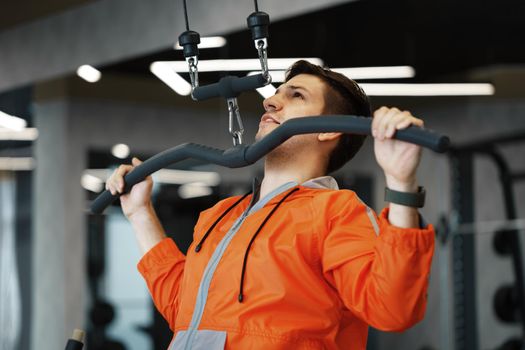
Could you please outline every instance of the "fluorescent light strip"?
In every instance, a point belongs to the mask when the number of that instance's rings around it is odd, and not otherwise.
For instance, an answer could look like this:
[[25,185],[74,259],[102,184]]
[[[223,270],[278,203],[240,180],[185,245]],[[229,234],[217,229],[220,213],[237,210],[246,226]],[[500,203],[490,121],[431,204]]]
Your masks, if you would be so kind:
[[277,89],[271,84],[269,84],[261,88],[257,88],[256,91],[265,99],[275,95]]
[[[272,82],[275,83],[280,83],[285,81],[286,70],[270,70],[269,72],[272,78]],[[252,75],[260,74],[260,72],[256,71],[252,71],[247,74],[247,75],[251,76]]]
[[335,68],[330,70],[335,72],[340,73],[354,80],[377,79],[389,79],[412,78],[415,76],[415,71],[413,67],[409,66],[379,66],[377,67],[364,67],[342,68]]
[[154,180],[161,183],[172,184],[183,184],[194,183],[198,182],[208,186],[215,186],[219,184],[221,180],[219,174],[215,172],[191,171],[183,170],[167,169],[163,169],[153,174]]
[[190,184],[185,184],[179,187],[178,192],[179,196],[183,199],[187,199],[206,196],[207,196],[213,193],[212,189],[204,184],[200,183],[188,183]]
[[[494,86],[490,84],[370,84],[359,84],[369,96],[454,96],[493,95],[495,91]],[[338,68],[333,70],[357,80],[366,79],[411,78],[416,74],[411,66],[393,66],[391,67],[372,67]],[[172,61],[170,62],[154,62],[150,68],[152,72],[178,93],[182,95],[190,95],[192,86],[175,72],[187,72],[187,65],[186,61]],[[220,71],[251,71],[259,69],[260,63],[258,59],[233,59],[229,60],[208,60],[199,62],[199,72]],[[287,59],[269,59],[269,67],[273,82],[284,82],[285,70],[297,60],[303,59],[315,64],[322,65],[322,60],[315,58],[291,58]],[[275,93],[275,88],[270,85],[256,90],[264,97],[267,98]],[[181,86],[185,83],[186,89],[185,93],[181,93]],[[250,72],[249,74],[257,74],[257,72]],[[155,69],[158,65],[161,69]]]
[[85,189],[95,193],[99,193],[100,192],[104,189],[105,185],[104,186],[105,181],[96,176],[91,174],[86,171],[85,171],[81,177],[81,186]]
[[[479,96],[494,95],[495,89],[492,84],[484,83],[460,83],[438,84],[401,84],[391,83],[387,84],[369,83],[361,83],[360,85],[368,96],[374,96]],[[257,90],[263,98],[267,98],[275,94],[276,88],[271,84]],[[272,78],[272,82],[279,83],[285,81],[285,71],[279,70],[277,71],[270,71]],[[257,74],[259,72],[251,72],[247,75]],[[343,69],[346,70],[345,75],[348,73],[348,69]]]
[[7,129],[19,131],[24,129],[27,125],[27,123],[24,119],[10,115],[4,112],[0,111],[0,127],[7,128]]
[[[186,61],[155,61],[150,66],[150,71],[155,75],[173,90],[180,95],[186,96],[191,93],[191,84],[181,77],[177,72],[188,72],[188,65]],[[259,59],[231,59],[227,60],[203,60],[199,61],[198,66],[199,72],[230,71],[251,71],[260,69],[260,63]],[[279,58],[277,59],[268,59],[269,70],[281,70],[286,69],[291,65],[298,60],[305,60],[314,64],[323,65],[322,59],[317,58]]]
[[101,78],[101,72],[95,68],[89,65],[81,65],[77,70],[77,75],[86,81],[92,83],[98,82]]
[[495,93],[495,89],[492,84],[484,83],[460,83],[438,84],[376,84],[372,83],[368,84],[364,83],[360,85],[368,96],[374,96],[479,96],[492,95]]
[[173,90],[180,95],[186,96],[191,93],[191,84],[174,71],[169,62],[162,62],[153,62],[150,66],[150,71]]
[[[392,66],[386,67],[365,67],[343,68],[335,68],[330,70],[340,73],[354,80],[377,79],[388,79],[411,78],[415,77],[415,70],[409,66]],[[278,83],[285,81],[285,76],[286,70],[271,70],[270,73],[272,77],[272,82]],[[254,71],[247,74],[250,75],[258,74],[259,73]]]
[[1,128],[0,129],[0,140],[5,141],[35,141],[38,137],[38,130],[35,128],[26,128],[19,131]]
[[33,170],[35,166],[35,159],[31,157],[0,157],[0,170],[15,171],[26,171]]
[[[198,44],[198,48],[200,49],[215,48],[222,47],[226,45],[227,41],[224,37],[220,36],[211,36],[209,37],[201,37],[200,40],[200,44]],[[184,47],[180,46],[178,42],[174,45],[174,50],[182,50],[183,48]]]
[[[372,83],[368,84],[359,84],[368,96],[485,96],[494,95],[495,89],[492,84],[473,83],[473,84],[464,83],[450,84],[377,84]],[[275,94],[276,88],[271,84],[257,90],[263,98],[267,98]]]

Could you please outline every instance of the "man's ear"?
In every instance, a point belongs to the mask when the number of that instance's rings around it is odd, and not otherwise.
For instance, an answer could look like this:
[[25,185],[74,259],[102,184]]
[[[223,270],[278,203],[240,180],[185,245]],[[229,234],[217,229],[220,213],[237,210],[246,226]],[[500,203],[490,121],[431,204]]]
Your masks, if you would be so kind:
[[318,136],[318,140],[322,142],[325,141],[331,141],[336,139],[342,136],[344,134],[340,132],[330,132],[328,133],[319,133]]

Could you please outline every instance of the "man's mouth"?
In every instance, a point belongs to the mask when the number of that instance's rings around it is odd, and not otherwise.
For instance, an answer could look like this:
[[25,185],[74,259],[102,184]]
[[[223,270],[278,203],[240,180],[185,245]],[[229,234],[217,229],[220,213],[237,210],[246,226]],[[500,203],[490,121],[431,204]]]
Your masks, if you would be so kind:
[[280,122],[275,118],[269,114],[265,113],[261,118],[261,123],[271,123],[280,124]]

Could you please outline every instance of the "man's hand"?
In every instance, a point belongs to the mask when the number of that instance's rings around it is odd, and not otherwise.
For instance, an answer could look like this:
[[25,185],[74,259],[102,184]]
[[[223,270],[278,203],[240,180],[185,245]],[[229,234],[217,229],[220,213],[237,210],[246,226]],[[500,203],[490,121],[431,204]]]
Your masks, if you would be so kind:
[[[372,134],[374,137],[374,148],[377,161],[385,173],[386,183],[387,187],[393,190],[404,192],[417,192],[418,186],[416,178],[416,172],[421,156],[421,147],[413,144],[393,139],[396,131],[407,128],[409,125],[423,126],[423,120],[413,117],[409,111],[401,111],[396,108],[382,107],[374,112],[372,124]],[[390,210],[388,215],[388,219],[391,225],[404,228],[419,227],[419,215],[417,209],[393,203],[390,203]]]
[[[147,212],[151,207],[151,197],[153,182],[150,175],[145,180],[133,186],[130,192],[125,194],[120,197],[121,205],[123,212],[128,219],[132,220],[134,216],[143,212]],[[114,195],[118,193],[123,193],[125,184],[124,181],[124,176],[133,170],[134,168],[142,163],[138,158],[132,158],[132,165],[121,165],[115,170],[106,183],[106,189],[108,190]]]
[[[123,212],[131,223],[134,229],[139,246],[143,254],[147,252],[167,236],[153,208],[151,197],[153,182],[150,175],[144,180],[134,185],[129,193],[125,194],[120,197]],[[132,158],[132,165],[122,165],[111,175],[106,184],[106,189],[113,194],[122,193],[124,190],[124,176],[142,163],[138,158]]]
[[411,125],[422,127],[424,124],[422,120],[415,117],[408,111],[401,111],[396,108],[382,107],[374,112],[372,124],[372,134],[374,138],[374,145],[375,155],[378,163],[384,171],[388,188],[395,190],[405,192],[417,192],[417,187],[416,172],[421,156],[421,147],[417,145],[393,139],[396,131],[404,129]]

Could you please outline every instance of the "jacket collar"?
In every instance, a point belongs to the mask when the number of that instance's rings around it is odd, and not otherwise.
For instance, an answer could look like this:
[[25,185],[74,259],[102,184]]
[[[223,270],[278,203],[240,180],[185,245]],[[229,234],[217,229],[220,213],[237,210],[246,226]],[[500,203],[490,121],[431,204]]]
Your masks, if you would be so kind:
[[[252,205],[258,209],[268,204],[273,204],[279,201],[282,196],[290,189],[295,186],[299,186],[299,184],[295,182],[289,182],[282,185],[268,194],[265,198],[259,200],[260,181],[256,178],[255,178],[252,185],[253,187],[253,193],[255,193],[255,200],[252,200],[249,206],[250,209]],[[338,190],[339,187],[335,179],[331,176],[323,176],[311,179],[301,184],[300,186],[311,189],[321,189]],[[251,213],[255,210],[250,210]]]
[[303,183],[302,184],[303,187],[306,187],[314,189],[324,189],[339,190],[339,187],[335,179],[331,176],[321,176],[323,177],[319,177],[312,179],[311,179]]

